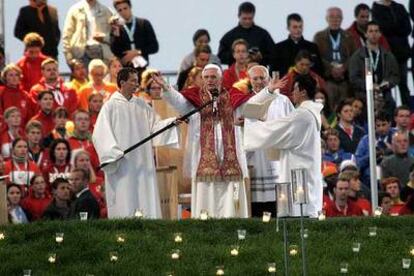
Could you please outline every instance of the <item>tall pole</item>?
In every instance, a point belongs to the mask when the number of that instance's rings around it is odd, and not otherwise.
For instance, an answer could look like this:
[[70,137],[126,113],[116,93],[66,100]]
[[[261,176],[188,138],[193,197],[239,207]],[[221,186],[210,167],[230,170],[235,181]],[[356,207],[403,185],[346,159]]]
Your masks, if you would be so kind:
[[376,163],[376,147],[375,126],[374,99],[374,95],[373,74],[372,65],[369,58],[365,58],[365,70],[366,92],[368,124],[369,151],[370,177],[371,198],[372,206],[372,214],[374,211],[378,206],[378,193]]

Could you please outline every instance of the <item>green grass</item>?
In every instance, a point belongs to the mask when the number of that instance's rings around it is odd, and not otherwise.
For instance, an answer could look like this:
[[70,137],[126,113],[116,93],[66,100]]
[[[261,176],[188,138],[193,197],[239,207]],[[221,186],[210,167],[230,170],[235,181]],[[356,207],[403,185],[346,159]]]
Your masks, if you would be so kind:
[[[0,240],[0,275],[22,275],[23,269],[32,268],[32,275],[165,275],[169,271],[174,271],[175,275],[215,275],[216,266],[224,265],[226,275],[267,275],[267,262],[276,262],[278,275],[283,275],[283,239],[282,232],[276,232],[275,220],[268,224],[264,224],[259,220],[254,219],[242,220],[232,219],[203,221],[116,220],[112,221],[106,220],[87,222],[74,221],[68,222],[41,222],[28,225],[4,226],[0,228],[7,238]],[[401,258],[409,256],[410,246],[414,245],[414,217],[394,217],[392,218],[367,218],[337,219],[322,221],[305,221],[305,227],[310,230],[307,242],[307,248],[309,275],[338,275],[340,262],[344,261],[349,263],[349,275],[414,275],[414,268],[402,271]],[[300,246],[299,221],[288,221],[290,243]],[[237,244],[237,229],[247,229],[246,241],[240,243],[240,254],[236,257],[230,256],[230,246]],[[290,259],[291,269],[290,275],[301,275],[301,254]],[[170,257],[172,249],[181,249],[182,258],[174,262]],[[183,232],[183,243],[179,244],[174,243],[172,235],[176,232]],[[60,245],[55,244],[55,232],[64,232],[64,242]],[[354,241],[362,242],[360,254],[353,253],[351,247]],[[112,264],[109,259],[110,251],[118,251],[119,261]],[[47,258],[50,252],[57,253],[57,264],[49,264]],[[368,229],[372,226],[378,226],[377,237],[368,237]],[[124,234],[127,241],[123,244],[116,243],[116,234]]]

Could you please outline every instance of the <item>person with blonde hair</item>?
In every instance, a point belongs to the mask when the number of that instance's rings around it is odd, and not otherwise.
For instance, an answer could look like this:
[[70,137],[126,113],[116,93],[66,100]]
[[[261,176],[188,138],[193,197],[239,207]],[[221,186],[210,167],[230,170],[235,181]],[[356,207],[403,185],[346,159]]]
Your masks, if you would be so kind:
[[139,91],[135,94],[141,98],[147,103],[152,106],[152,100],[155,99],[160,99],[161,95],[161,87],[157,83],[153,82],[152,75],[155,74],[160,74],[160,73],[157,69],[149,68],[142,73],[141,78]]
[[88,99],[91,94],[95,92],[101,94],[104,98],[104,102],[108,100],[110,97],[117,89],[116,85],[104,81],[105,76],[108,72],[108,68],[104,62],[100,59],[93,59],[89,64],[88,69],[89,77],[89,81],[87,85],[83,86],[80,90],[78,95],[79,97],[79,108],[86,110],[88,110],[89,106]]
[[20,86],[21,81],[22,77],[22,72],[20,68],[14,64],[9,64],[1,71],[1,77],[5,86],[0,86],[0,114],[3,114],[6,109],[13,106],[19,108],[22,117],[21,126],[24,127],[25,125],[34,114],[33,110],[34,111],[36,107],[36,103],[27,95],[26,91],[22,90]]
[[16,63],[18,67],[22,70],[22,78],[21,83],[24,91],[29,91],[42,77],[41,66],[42,62],[48,58],[48,57],[42,54],[42,49],[44,46],[44,40],[39,34],[31,32],[25,35],[23,40],[25,48],[24,52],[24,56]]
[[118,72],[122,69],[123,66],[122,65],[121,60],[117,57],[114,56],[109,62],[108,65],[108,72],[104,80],[105,81],[112,84],[116,85]]
[[11,153],[12,145],[13,141],[19,138],[24,136],[23,128],[22,130],[21,125],[21,114],[20,110],[16,107],[13,106],[6,109],[4,113],[4,119],[6,123],[7,127],[7,131],[5,131],[0,135],[1,155],[5,158],[11,157]]
[[202,74],[201,74],[203,69],[200,67],[193,67],[189,72],[183,88],[184,89],[198,87],[200,88],[202,85]]

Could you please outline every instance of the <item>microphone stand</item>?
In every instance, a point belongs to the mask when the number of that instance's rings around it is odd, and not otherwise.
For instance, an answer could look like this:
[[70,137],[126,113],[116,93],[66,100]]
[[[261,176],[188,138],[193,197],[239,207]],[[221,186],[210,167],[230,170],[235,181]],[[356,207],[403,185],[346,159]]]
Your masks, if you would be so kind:
[[[217,99],[218,93],[212,93],[212,99],[201,106],[176,119],[175,121],[171,123],[159,130],[153,133],[147,137],[140,141],[134,145],[126,149],[123,153],[124,153],[122,157],[114,161],[113,162],[115,162],[122,159],[127,154],[142,145],[151,140],[155,137],[159,135],[169,129],[175,126],[177,126],[178,121],[183,121],[185,120],[196,113],[200,112],[203,109],[209,105],[214,103]],[[112,162],[107,162],[101,164],[98,169],[101,169],[112,163]]]

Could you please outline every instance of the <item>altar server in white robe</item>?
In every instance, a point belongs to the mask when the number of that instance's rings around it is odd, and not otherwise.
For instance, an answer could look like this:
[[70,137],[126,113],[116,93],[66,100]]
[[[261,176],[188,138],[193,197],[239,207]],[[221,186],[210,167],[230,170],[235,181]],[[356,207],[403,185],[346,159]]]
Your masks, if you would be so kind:
[[[296,105],[296,110],[285,117],[264,122],[257,120],[245,121],[244,144],[246,150],[266,149],[271,148],[279,150],[280,154],[280,182],[290,182],[291,178],[290,173],[292,169],[303,168],[306,170],[309,190],[309,203],[305,207],[305,215],[312,217],[317,217],[318,213],[322,208],[322,193],[321,156],[321,141],[320,137],[321,123],[321,118],[320,113],[323,107],[321,104],[313,101],[316,89],[316,83],[311,77],[307,76],[298,75],[295,79],[293,95],[293,100]],[[269,86],[250,99],[247,104],[263,104],[270,100],[277,98],[280,94],[280,84],[281,80],[272,79]],[[299,206],[294,205],[293,216],[299,216]]]
[[217,89],[218,93],[216,104],[207,106],[198,113],[191,117],[189,131],[190,142],[187,150],[191,150],[191,174],[192,186],[191,213],[193,218],[198,218],[203,209],[207,211],[211,217],[219,218],[240,217],[244,218],[248,217],[248,210],[244,179],[248,175],[246,161],[240,136],[236,134],[234,122],[234,109],[231,103],[229,92],[221,88],[222,76],[221,69],[216,65],[210,64],[205,66],[202,72],[203,86],[199,88],[192,88],[185,90],[180,93],[169,87],[161,77],[153,75],[153,79],[163,87],[163,98],[173,107],[183,114],[201,106],[212,99],[212,92]]
[[105,175],[105,190],[109,218],[122,218],[133,217],[137,209],[143,211],[145,217],[152,218],[161,218],[160,201],[152,146],[168,145],[179,146],[178,131],[176,127],[171,128],[155,138],[125,155],[123,151],[175,120],[172,118],[160,121],[153,109],[141,99],[133,95],[138,86],[138,74],[133,68],[124,68],[118,73],[117,82],[120,92],[115,92],[103,106],[98,116],[93,133],[93,142],[99,157],[100,163],[109,163],[109,165],[103,168]]
[[[262,216],[263,212],[274,212],[275,208],[275,182],[279,181],[280,162],[273,159],[266,150],[259,149],[255,151],[247,151],[246,154],[248,165],[252,167],[250,171],[252,210],[252,216]],[[269,84],[270,76],[267,68],[260,65],[255,65],[248,70],[248,80],[247,87],[251,87],[250,94],[253,96],[257,94]],[[270,103],[267,113],[263,119],[266,120],[271,120],[284,117],[294,110],[294,107],[290,100],[287,96],[281,94]],[[241,122],[243,109],[246,104],[242,104],[236,111],[236,114]],[[243,127],[239,127],[240,131],[243,131]],[[238,88],[237,82],[234,87]],[[252,119],[246,119],[247,121]]]

